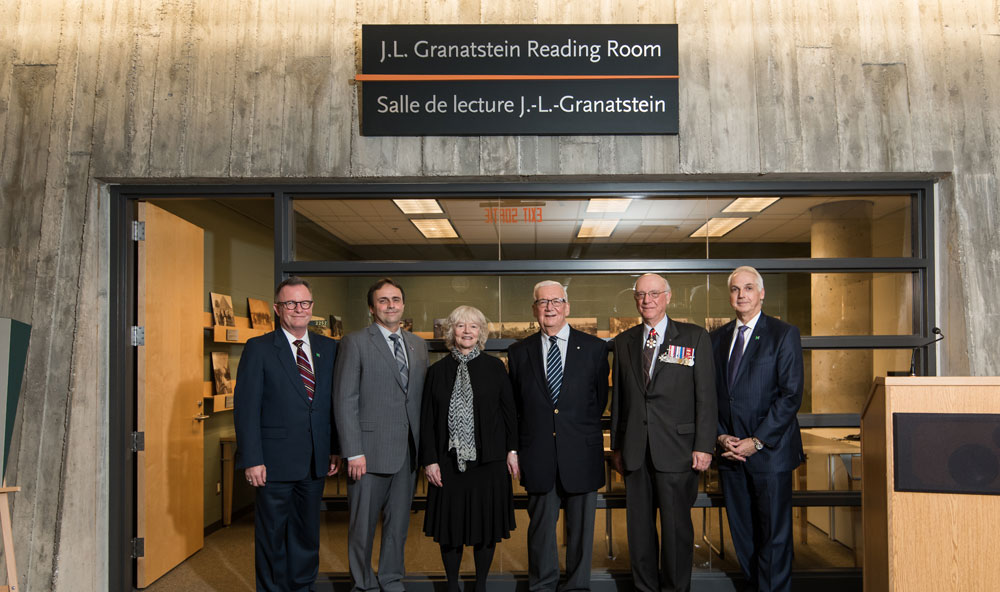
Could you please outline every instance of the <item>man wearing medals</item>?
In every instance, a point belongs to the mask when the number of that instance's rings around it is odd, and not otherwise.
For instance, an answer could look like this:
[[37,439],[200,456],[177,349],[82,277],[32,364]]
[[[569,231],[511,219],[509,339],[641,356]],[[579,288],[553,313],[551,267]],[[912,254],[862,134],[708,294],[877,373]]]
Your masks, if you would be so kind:
[[[645,273],[635,282],[634,297],[643,322],[617,336],[614,341],[613,392],[611,415],[611,444],[614,467],[624,476],[626,488],[627,534],[635,589],[639,592],[685,591],[690,589],[693,549],[693,529],[690,510],[697,496],[699,473],[709,467],[716,440],[717,410],[714,367],[709,336],[702,327],[669,319],[665,312],[671,296],[668,280],[658,275]],[[662,540],[658,540],[655,520],[658,509]]]

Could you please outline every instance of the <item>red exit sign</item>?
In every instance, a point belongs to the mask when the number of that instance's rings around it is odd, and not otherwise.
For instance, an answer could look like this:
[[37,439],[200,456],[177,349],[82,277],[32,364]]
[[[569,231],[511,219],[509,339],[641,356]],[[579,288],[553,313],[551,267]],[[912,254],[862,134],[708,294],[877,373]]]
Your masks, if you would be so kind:
[[483,208],[485,217],[485,222],[489,224],[494,224],[539,223],[543,222],[543,215],[541,207],[494,207],[490,208]]

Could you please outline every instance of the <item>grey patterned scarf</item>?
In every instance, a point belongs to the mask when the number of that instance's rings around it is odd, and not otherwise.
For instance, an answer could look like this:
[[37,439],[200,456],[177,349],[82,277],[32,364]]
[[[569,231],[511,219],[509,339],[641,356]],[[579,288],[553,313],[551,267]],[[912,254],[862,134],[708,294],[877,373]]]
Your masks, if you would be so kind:
[[476,347],[467,355],[462,355],[457,348],[451,349],[451,355],[459,362],[456,379],[454,384],[449,406],[448,418],[449,438],[448,448],[456,450],[459,472],[465,472],[467,461],[475,461],[477,457],[475,445],[473,402],[473,393],[468,368],[468,362],[480,355],[480,348]]

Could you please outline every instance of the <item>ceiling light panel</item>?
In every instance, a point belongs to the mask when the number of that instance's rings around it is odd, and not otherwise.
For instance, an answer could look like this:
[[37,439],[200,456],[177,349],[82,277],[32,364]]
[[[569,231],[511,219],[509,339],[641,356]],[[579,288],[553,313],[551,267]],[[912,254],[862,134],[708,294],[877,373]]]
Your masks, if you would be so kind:
[[444,213],[436,199],[392,199],[396,205],[403,213],[408,215],[415,214],[425,214]]
[[779,200],[781,198],[775,197],[742,197],[735,200],[722,210],[725,213],[753,213],[760,212]]
[[440,219],[412,219],[410,220],[417,228],[425,238],[432,239],[437,239],[458,238],[458,235],[448,219],[444,218]]
[[610,220],[602,220],[584,219],[577,235],[578,238],[603,238],[610,237],[619,221],[618,219]]
[[593,198],[589,200],[586,210],[587,213],[624,213],[628,208],[632,200],[631,198]]
[[725,235],[749,219],[745,217],[740,218],[712,218],[689,236],[692,238],[699,238],[708,237],[712,238],[721,237]]

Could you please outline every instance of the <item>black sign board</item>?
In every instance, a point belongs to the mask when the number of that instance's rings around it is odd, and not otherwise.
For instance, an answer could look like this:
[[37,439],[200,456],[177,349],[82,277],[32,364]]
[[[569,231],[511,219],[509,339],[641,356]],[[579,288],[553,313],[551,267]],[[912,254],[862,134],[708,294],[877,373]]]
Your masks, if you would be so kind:
[[678,132],[678,82],[677,25],[364,25],[362,32],[361,116],[361,134],[371,136],[437,135],[674,134]]

